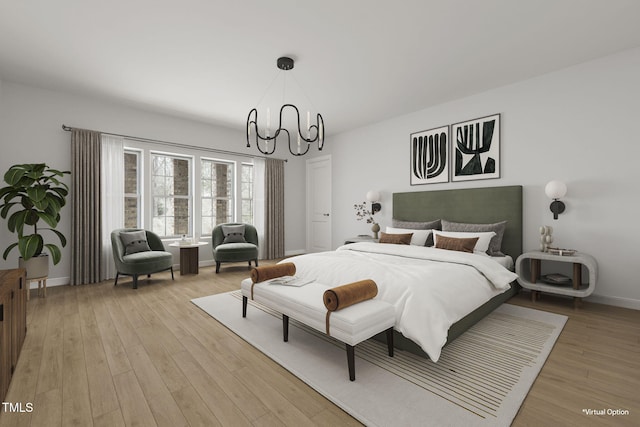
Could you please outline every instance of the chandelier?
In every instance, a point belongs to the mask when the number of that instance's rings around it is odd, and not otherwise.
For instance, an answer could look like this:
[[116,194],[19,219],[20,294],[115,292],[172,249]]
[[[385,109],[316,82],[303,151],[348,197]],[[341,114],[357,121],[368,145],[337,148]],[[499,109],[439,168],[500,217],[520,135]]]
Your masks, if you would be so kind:
[[[291,154],[295,156],[301,156],[306,154],[309,150],[312,143],[318,141],[318,150],[322,151],[324,144],[324,122],[322,116],[318,113],[314,124],[311,123],[311,114],[307,110],[306,119],[306,126],[303,130],[301,126],[301,119],[299,110],[295,105],[288,103],[283,103],[279,111],[277,127],[272,132],[271,125],[271,113],[268,107],[266,111],[266,128],[261,131],[258,125],[258,113],[257,108],[253,108],[249,113],[247,120],[247,128],[246,132],[247,142],[247,148],[250,148],[250,142],[253,137],[255,140],[256,146],[261,153],[265,155],[270,155],[275,152],[278,137],[286,138],[288,148]],[[288,108],[294,110],[297,128],[291,132],[283,126],[283,111]],[[294,60],[288,57],[280,57],[277,61],[277,66],[280,70],[287,71],[294,68]]]

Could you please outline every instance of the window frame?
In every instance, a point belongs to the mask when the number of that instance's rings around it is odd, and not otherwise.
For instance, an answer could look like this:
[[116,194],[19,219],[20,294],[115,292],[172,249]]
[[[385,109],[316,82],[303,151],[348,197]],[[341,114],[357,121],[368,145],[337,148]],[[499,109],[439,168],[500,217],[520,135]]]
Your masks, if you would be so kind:
[[[255,215],[255,211],[254,184],[254,164],[247,162],[241,162],[240,166],[239,179],[239,183],[238,187],[240,192],[240,213],[239,211],[240,222],[247,223],[254,225]],[[249,183],[251,188],[250,187],[251,197],[249,198],[244,198],[242,192],[243,186],[245,183],[242,178],[243,176],[243,168],[250,167],[251,169],[251,179]],[[246,221],[244,217],[244,213],[243,209],[245,200],[250,201],[251,207],[251,221]]]
[[[188,220],[186,237],[194,237],[194,205],[193,201],[194,187],[193,181],[194,179],[194,155],[183,154],[152,149],[149,152],[148,159],[149,163],[148,182],[149,193],[148,202],[148,206],[150,230],[154,232],[153,222],[154,220],[154,197],[156,197],[154,193],[154,177],[159,175],[154,175],[154,171],[153,166],[154,156],[162,156],[175,159],[188,161],[188,182],[187,186],[189,195],[185,196],[180,195],[164,196],[165,198],[170,197],[174,199],[187,199],[188,212],[187,216]],[[162,240],[173,240],[181,238],[182,234],[167,235],[162,233],[156,233]],[[166,222],[165,224],[165,232],[166,230]]]
[[[136,226],[132,228],[142,228],[143,214],[143,180],[141,179],[143,175],[142,170],[142,163],[143,151],[136,148],[124,147],[124,154],[131,154],[136,156],[136,185],[137,193],[128,193],[124,192],[125,203],[124,205],[126,209],[126,198],[135,198],[137,203],[136,220]],[[125,182],[126,180],[126,168],[125,170]],[[124,227],[128,227],[126,223]],[[126,221],[126,214],[125,219]]]
[[[204,178],[202,172],[203,162],[210,162],[214,164],[224,164],[232,167],[232,183],[230,195],[227,199],[232,210],[230,222],[237,222],[238,218],[238,205],[237,201],[238,185],[238,172],[237,161],[205,156],[199,156],[199,161],[198,163],[200,168],[199,177],[199,201],[200,205],[199,216],[200,235],[210,235],[210,232],[204,233],[202,209],[204,198],[202,188],[202,182]],[[212,200],[223,200],[224,198],[211,196],[206,198]],[[216,218],[213,215],[212,218]]]

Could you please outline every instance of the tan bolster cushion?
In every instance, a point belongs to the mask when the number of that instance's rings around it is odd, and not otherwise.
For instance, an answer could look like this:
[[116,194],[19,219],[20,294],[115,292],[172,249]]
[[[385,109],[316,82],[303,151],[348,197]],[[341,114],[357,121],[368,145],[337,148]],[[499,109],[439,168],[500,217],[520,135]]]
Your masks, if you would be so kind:
[[295,264],[291,263],[283,263],[270,266],[256,267],[252,268],[251,273],[251,278],[253,283],[261,282],[275,278],[285,276],[291,276],[295,275],[296,271]]
[[378,291],[376,283],[372,280],[367,279],[351,283],[326,290],[323,295],[324,304],[328,311],[335,311],[350,306],[359,302],[371,299],[377,295]]

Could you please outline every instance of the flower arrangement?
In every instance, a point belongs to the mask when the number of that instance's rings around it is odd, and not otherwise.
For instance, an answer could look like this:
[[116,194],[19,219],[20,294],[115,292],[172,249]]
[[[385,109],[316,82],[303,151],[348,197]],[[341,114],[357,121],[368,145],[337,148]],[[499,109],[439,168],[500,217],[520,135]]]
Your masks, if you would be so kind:
[[373,213],[366,208],[366,202],[361,203],[363,204],[354,204],[354,208],[356,211],[357,220],[359,221],[362,220],[366,220],[367,223],[375,223],[375,220],[373,218]]

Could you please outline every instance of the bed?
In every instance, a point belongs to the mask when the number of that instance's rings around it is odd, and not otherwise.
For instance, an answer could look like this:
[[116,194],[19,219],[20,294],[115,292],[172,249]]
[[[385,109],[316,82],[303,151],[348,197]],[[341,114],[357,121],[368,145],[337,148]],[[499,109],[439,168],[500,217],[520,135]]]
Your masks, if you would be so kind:
[[[410,245],[394,245],[370,243],[357,243],[341,247],[336,251],[303,255],[287,259],[297,265],[297,275],[309,277],[333,286],[355,279],[372,278],[379,284],[379,297],[396,305],[397,311],[395,347],[438,360],[442,348],[513,295],[518,289],[515,279],[515,274],[500,266],[491,257]],[[515,260],[522,252],[522,186],[503,187],[395,193],[393,197],[393,220],[421,222],[443,219],[459,223],[489,224],[507,220],[501,248],[502,252]],[[439,288],[430,285],[444,278],[450,285]]]

